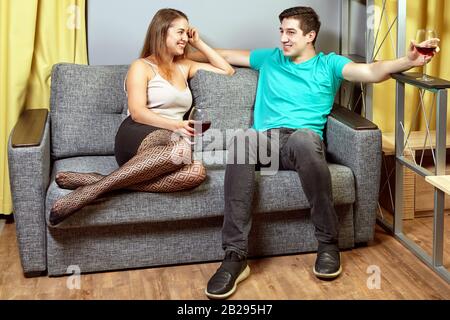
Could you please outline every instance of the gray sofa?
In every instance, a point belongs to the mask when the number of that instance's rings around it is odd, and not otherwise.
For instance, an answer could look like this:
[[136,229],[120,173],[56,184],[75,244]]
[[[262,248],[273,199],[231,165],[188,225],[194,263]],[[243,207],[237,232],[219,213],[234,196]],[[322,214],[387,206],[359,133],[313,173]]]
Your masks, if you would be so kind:
[[[113,154],[115,133],[122,120],[126,117],[127,101],[123,89],[123,82],[128,66],[88,66],[68,64],[56,64],[52,70],[51,104],[49,115],[45,110],[31,110],[23,114],[11,135],[8,148],[10,176],[18,242],[23,270],[26,276],[40,275],[46,272],[52,276],[66,274],[73,271],[70,266],[79,266],[81,273],[221,260],[223,256],[221,245],[221,228],[223,217],[223,190],[227,135],[225,130],[250,127],[258,73],[241,67],[232,77],[201,71],[190,81],[195,104],[207,109],[213,121],[212,129],[204,135],[202,147],[194,154],[207,164],[207,180],[194,190],[175,193],[145,193],[126,191],[113,192],[84,208],[56,227],[49,227],[47,222],[50,209],[54,201],[71,191],[58,188],[54,180],[56,172],[67,171],[110,173],[118,167]],[[381,133],[372,123],[338,106],[328,120],[325,136],[328,147],[327,154],[332,178],[334,202],[339,216],[340,226],[339,246],[343,249],[352,248],[358,243],[365,243],[373,238],[379,186],[381,151]],[[250,256],[254,257],[315,251],[317,247],[307,201],[295,171],[282,171],[273,176],[259,175],[254,205],[254,220],[250,242]],[[211,133],[224,132],[224,139],[213,139]]]

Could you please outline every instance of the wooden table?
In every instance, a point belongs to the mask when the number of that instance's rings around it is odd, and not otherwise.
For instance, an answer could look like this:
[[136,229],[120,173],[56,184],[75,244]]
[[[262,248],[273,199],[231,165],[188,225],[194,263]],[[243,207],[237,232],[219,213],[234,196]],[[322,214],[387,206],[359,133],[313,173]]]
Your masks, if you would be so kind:
[[441,176],[429,176],[424,179],[435,187],[443,191],[447,194],[450,195],[450,175],[445,175]]

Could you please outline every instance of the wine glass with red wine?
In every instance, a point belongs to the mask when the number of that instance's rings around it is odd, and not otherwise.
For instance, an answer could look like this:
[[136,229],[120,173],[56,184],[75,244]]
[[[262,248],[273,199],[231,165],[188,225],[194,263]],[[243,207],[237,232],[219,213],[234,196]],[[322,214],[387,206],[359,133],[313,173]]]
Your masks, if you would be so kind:
[[202,134],[210,128],[211,124],[211,120],[206,110],[197,106],[193,106],[189,115],[188,119],[194,121],[188,125],[194,128],[196,132],[195,134],[197,135]]
[[[424,61],[428,56],[432,56],[437,48],[437,44],[431,43],[433,44],[425,44],[426,41],[432,39],[437,38],[436,33],[434,30],[419,29],[417,32],[415,42],[415,46],[418,52],[423,55]],[[433,79],[427,76],[426,71],[427,64],[425,62],[424,66],[422,78],[418,78],[418,80],[429,82],[433,81]]]

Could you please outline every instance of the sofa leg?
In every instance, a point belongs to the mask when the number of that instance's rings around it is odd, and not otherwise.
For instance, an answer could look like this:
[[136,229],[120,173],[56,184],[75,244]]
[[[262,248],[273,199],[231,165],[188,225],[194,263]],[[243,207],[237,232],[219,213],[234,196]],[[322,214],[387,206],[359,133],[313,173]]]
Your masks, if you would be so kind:
[[24,275],[26,278],[30,278],[43,276],[47,275],[47,271],[33,271],[29,272],[24,272]]
[[368,246],[368,242],[357,242],[359,243],[355,243],[355,248],[367,247]]

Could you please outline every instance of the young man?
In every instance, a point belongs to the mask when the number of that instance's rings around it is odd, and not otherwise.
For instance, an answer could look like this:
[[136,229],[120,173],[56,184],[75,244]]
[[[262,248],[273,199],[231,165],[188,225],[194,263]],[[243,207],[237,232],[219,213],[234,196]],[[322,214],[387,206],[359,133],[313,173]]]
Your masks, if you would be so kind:
[[[338,244],[338,220],[333,204],[331,189],[331,179],[325,156],[325,147],[323,141],[323,130],[332,107],[335,95],[343,79],[360,82],[380,82],[390,78],[390,74],[404,71],[416,66],[423,66],[425,57],[420,55],[412,43],[405,57],[391,61],[381,61],[369,64],[357,64],[344,57],[333,53],[326,55],[315,51],[315,42],[321,26],[318,16],[311,7],[295,7],[283,11],[279,16],[280,25],[281,48],[248,51],[218,50],[231,65],[250,67],[260,72],[255,104],[253,130],[257,132],[257,140],[248,144],[243,150],[248,158],[255,157],[263,141],[265,147],[272,136],[271,132],[277,129],[278,145],[271,155],[278,157],[281,169],[297,171],[311,208],[311,217],[315,227],[315,234],[319,244],[317,256],[313,271],[318,278],[335,279],[342,271]],[[254,186],[255,164],[240,164],[236,162],[227,164],[225,178],[225,205],[222,238],[225,257],[220,267],[208,282],[205,293],[209,298],[224,299],[234,293],[238,283],[248,277],[250,270],[247,264],[248,236],[251,226],[251,205]],[[235,146],[248,133],[239,132],[233,142]],[[434,39],[420,45],[432,46],[438,43],[439,39]],[[195,53],[191,57],[202,61],[202,56]],[[431,60],[431,56],[425,59],[426,63]]]

